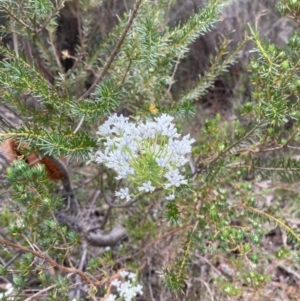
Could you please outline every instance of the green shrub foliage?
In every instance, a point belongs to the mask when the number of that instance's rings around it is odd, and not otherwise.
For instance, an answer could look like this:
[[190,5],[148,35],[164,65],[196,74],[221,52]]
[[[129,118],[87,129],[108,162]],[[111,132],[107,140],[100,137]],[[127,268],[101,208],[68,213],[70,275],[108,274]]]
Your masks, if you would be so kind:
[[[154,289],[164,292],[165,300],[179,300],[184,293],[190,300],[208,300],[212,293],[221,299],[242,297],[245,287],[263,291],[272,278],[264,268],[266,261],[289,258],[290,265],[298,260],[296,256],[300,235],[290,220],[299,213],[299,196],[294,191],[300,176],[299,151],[300,40],[299,27],[300,3],[293,0],[282,0],[276,5],[279,11],[297,25],[286,45],[279,47],[263,37],[256,23],[250,25],[244,40],[232,47],[228,36],[220,36],[219,45],[211,54],[206,69],[177,96],[173,92],[177,72],[195,40],[205,35],[222,19],[222,12],[232,1],[210,0],[194,12],[190,18],[175,25],[168,25],[175,0],[98,1],[86,0],[2,0],[0,4],[2,41],[0,47],[0,90],[2,127],[0,133],[1,144],[13,146],[13,150],[2,147],[2,156],[9,164],[2,179],[0,254],[1,259],[0,274],[6,285],[0,295],[0,300],[12,295],[17,300],[154,300]],[[251,99],[237,104],[235,118],[225,119],[217,114],[198,123],[201,99],[215,89],[215,81],[240,60],[246,43],[252,47],[248,69],[252,87]],[[99,28],[98,14],[109,2],[126,7],[105,35]],[[271,255],[266,252],[262,242],[272,227],[288,235],[286,242]],[[218,271],[212,282],[206,283],[197,266],[197,261]],[[197,286],[203,288],[201,293],[194,291]],[[169,122],[158,125],[164,117]],[[271,194],[273,202],[267,201]]]

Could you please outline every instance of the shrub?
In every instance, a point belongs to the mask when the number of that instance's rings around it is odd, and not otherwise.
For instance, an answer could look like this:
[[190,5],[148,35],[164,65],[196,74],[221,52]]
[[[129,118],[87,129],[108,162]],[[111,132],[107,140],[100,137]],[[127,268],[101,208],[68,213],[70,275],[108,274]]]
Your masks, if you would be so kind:
[[[96,36],[95,20],[91,17],[103,6],[95,1],[18,1],[4,0],[0,5],[3,16],[0,73],[3,130],[0,135],[2,141],[2,157],[9,165],[3,184],[3,197],[1,213],[1,275],[5,282],[1,299],[8,295],[16,300],[31,300],[35,298],[50,300],[145,300],[160,298],[166,300],[183,299],[246,298],[249,290],[254,295],[268,294],[272,276],[266,268],[269,260],[295,277],[292,267],[297,261],[297,245],[300,239],[293,217],[297,216],[299,199],[295,191],[300,169],[297,157],[300,117],[298,108],[300,87],[299,31],[295,31],[286,45],[280,47],[261,37],[256,25],[249,25],[249,34],[232,49],[228,37],[221,37],[215,55],[210,58],[209,66],[194,82],[184,89],[174,89],[178,67],[187,55],[191,44],[200,36],[208,35],[231,1],[210,0],[182,24],[167,24],[174,0],[136,1],[130,10],[125,4],[124,11],[107,36]],[[252,101],[244,101],[235,114],[239,117],[225,121],[218,114],[204,121],[194,138],[183,134],[196,112],[197,102],[213,89],[217,79],[239,60],[246,43],[250,39],[254,46],[249,67],[252,87]],[[280,12],[299,24],[300,7],[296,0],[282,0],[278,5]],[[268,223],[281,227],[278,231],[287,235],[286,241],[269,252],[264,242],[272,233]],[[68,26],[73,30],[66,35]]]

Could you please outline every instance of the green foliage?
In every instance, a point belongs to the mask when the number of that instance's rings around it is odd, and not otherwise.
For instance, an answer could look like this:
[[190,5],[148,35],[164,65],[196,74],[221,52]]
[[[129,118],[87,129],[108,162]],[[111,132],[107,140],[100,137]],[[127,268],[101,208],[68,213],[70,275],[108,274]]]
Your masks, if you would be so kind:
[[[184,284],[203,279],[195,265],[201,257],[220,273],[210,284],[221,298],[242,296],[244,286],[253,288],[256,292],[271,280],[259,266],[268,260],[263,251],[262,242],[269,230],[267,223],[281,227],[287,234],[287,244],[274,252],[272,259],[283,260],[295,256],[300,240],[299,231],[293,228],[288,217],[296,212],[284,212],[278,203],[268,204],[269,191],[257,188],[268,180],[291,189],[293,184],[299,182],[299,161],[294,152],[299,150],[300,35],[295,31],[285,46],[280,47],[261,37],[256,25],[249,27],[249,35],[233,49],[227,36],[221,38],[215,55],[210,57],[207,69],[179,95],[171,95],[178,67],[189,51],[189,46],[201,36],[206,35],[221,18],[222,10],[232,1],[210,0],[186,21],[172,26],[168,24],[169,13],[175,1],[137,1],[134,7],[118,17],[117,25],[105,36],[95,36],[91,15],[102,6],[96,1],[6,0],[0,2],[0,11],[6,18],[1,27],[1,34],[12,41],[0,46],[1,59],[0,68],[1,103],[21,118],[18,127],[7,119],[2,126],[0,141],[13,141],[16,145],[14,162],[7,169],[3,200],[7,189],[7,200],[0,212],[0,222],[3,229],[0,274],[11,281],[16,293],[23,299],[27,283],[37,283],[46,300],[87,300],[91,297],[104,301],[113,290],[113,280],[122,279],[122,270],[140,269],[144,288],[150,283],[153,261],[159,267],[166,289],[188,293]],[[237,120],[226,120],[219,114],[202,122],[194,148],[188,162],[181,170],[189,185],[174,186],[175,199],[165,199],[164,192],[167,188],[162,184],[153,193],[139,192],[133,200],[124,203],[113,193],[123,185],[112,170],[94,162],[85,168],[86,161],[93,158],[99,145],[96,134],[97,128],[109,116],[114,113],[127,115],[136,122],[164,113],[177,117],[182,133],[199,110],[198,101],[215,87],[216,80],[238,61],[248,40],[254,44],[249,70],[253,87],[252,100],[237,107]],[[157,177],[166,178],[162,168],[156,162],[157,154],[153,152],[141,162],[137,161],[136,166],[142,176],[134,185],[140,186],[148,179],[157,183]],[[43,165],[30,162],[29,157],[33,152],[40,159],[55,158],[61,162],[60,170],[64,196],[59,193],[59,186],[49,180],[49,170]],[[66,7],[76,22],[76,41],[68,49],[59,39]],[[277,5],[281,13],[299,23],[299,2],[292,0],[283,0]],[[73,159],[72,176],[76,184],[74,189],[64,163],[64,156]],[[121,225],[125,227],[120,239],[113,240]],[[96,236],[111,242],[100,244]],[[82,196],[78,204],[75,194]]]

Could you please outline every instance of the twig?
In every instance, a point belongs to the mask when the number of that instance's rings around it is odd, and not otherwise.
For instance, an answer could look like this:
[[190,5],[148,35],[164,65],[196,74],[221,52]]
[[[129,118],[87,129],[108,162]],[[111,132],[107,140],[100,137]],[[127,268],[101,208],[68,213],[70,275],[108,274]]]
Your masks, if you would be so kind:
[[173,72],[171,78],[171,82],[170,80],[169,86],[167,90],[166,94],[169,94],[171,90],[172,84],[173,86],[173,81],[178,67],[181,59],[181,57],[180,55],[177,59]]
[[80,51],[81,55],[85,56],[85,48],[83,35],[82,30],[81,18],[80,13],[80,6],[78,1],[76,4],[76,12],[77,24],[79,36],[80,46],[81,47]]
[[[87,243],[83,241],[82,248],[83,249],[80,261],[78,268],[79,270],[83,271],[85,263],[86,263],[87,251]],[[76,300],[79,300],[81,296],[80,295],[81,285],[78,285],[76,290],[75,297],[76,295]],[[77,274],[75,278],[76,279],[76,283],[80,283],[82,282],[80,276]]]
[[103,230],[107,222],[111,211],[112,211],[113,207],[109,206],[109,208],[108,208],[104,217],[101,225],[100,228],[101,229]]
[[65,193],[68,198],[68,203],[70,206],[73,211],[74,209],[76,213],[78,211],[79,205],[76,198],[71,182],[67,168],[63,162],[58,158],[51,156],[46,156],[46,157],[50,159],[60,171],[62,174],[62,178],[61,180],[63,184],[64,190]]
[[119,51],[121,46],[122,45],[129,30],[131,26],[136,15],[142,0],[137,0],[136,4],[125,28],[111,55],[109,58],[107,63],[101,73],[96,79],[89,89],[83,94],[79,97],[78,102],[82,100],[92,93],[97,85],[103,78],[110,67],[115,58]]
[[250,165],[237,163],[232,163],[234,164],[229,164],[225,166],[228,168],[233,168],[231,169],[240,168],[247,168],[248,170],[252,169],[264,171],[289,172],[299,172],[300,170],[300,168],[294,168],[276,167],[266,167]]
[[29,301],[35,298],[36,297],[37,297],[46,292],[56,287],[55,283],[54,285],[52,285],[46,288],[40,290],[36,293],[25,299],[24,301]]
[[[53,54],[56,61],[58,67],[62,76],[64,77],[63,67],[60,60],[59,56],[57,52],[57,50],[54,39],[53,40],[53,35],[50,31],[49,34],[49,39],[52,51]],[[64,80],[65,82],[65,79]]]
[[148,274],[148,286],[151,299],[151,301],[156,301],[153,295],[153,292],[151,283],[150,279],[151,275],[151,264],[149,256],[147,259],[147,264],[149,269],[147,270],[149,271]]
[[10,11],[4,6],[2,6],[2,10],[6,12],[9,16],[17,22],[19,23],[32,33],[34,33],[34,30],[31,29],[29,25],[26,24],[23,20],[18,18]]
[[206,283],[208,282],[206,282],[200,278],[193,278],[196,280],[200,281],[206,288],[206,289],[208,292],[210,296],[211,301],[214,301],[214,299],[212,291],[210,289],[209,285]]
[[4,120],[10,127],[15,129],[16,128],[14,124],[8,119],[6,117],[1,111],[0,113],[0,118]]
[[283,3],[285,7],[289,12],[291,14],[286,14],[288,18],[289,17],[291,19],[292,19],[300,25],[300,20],[298,18],[297,14],[293,12],[293,11],[289,6],[288,4],[284,3]]
[[62,8],[63,8],[63,3],[64,5],[65,0],[61,0],[57,6],[55,8],[53,12],[42,26],[39,28],[38,33],[42,32],[46,27],[49,23],[55,14]]
[[124,84],[126,78],[132,63],[131,59],[129,63],[129,64],[122,79],[121,84],[121,85]]
[[17,5],[20,11],[23,16],[23,18],[29,20],[28,16],[25,11],[24,12],[23,6],[21,2],[21,0],[17,0],[18,4],[19,5]]
[[82,126],[84,119],[85,116],[83,115],[80,120],[73,133],[75,134],[80,128]]
[[21,256],[22,252],[19,252],[12,257],[14,258],[11,258],[8,262],[3,265],[4,268],[6,268],[10,266],[17,258]]
[[244,140],[248,138],[255,130],[265,122],[265,120],[262,120],[257,124],[248,132],[242,137],[241,138],[230,145],[224,150],[222,151],[218,154],[210,161],[208,163],[210,164],[216,161],[225,154],[231,149],[238,145],[239,144]]
[[221,275],[222,277],[222,274],[208,259],[200,255],[196,254],[195,255],[195,256],[206,263],[207,263],[214,272],[215,273],[220,277]]
[[56,261],[42,253],[34,250],[29,249],[21,245],[11,242],[8,240],[1,238],[0,239],[0,243],[20,250],[24,252],[30,253],[36,256],[37,257],[42,259],[51,265],[54,266],[60,270],[68,273],[77,274],[87,283],[90,283],[89,279],[86,276],[81,270],[74,268],[69,268],[62,265],[56,262]]
[[101,191],[96,189],[96,191],[95,189],[91,197],[89,198],[88,203],[90,204],[89,209],[90,210],[95,207],[95,204],[101,192]]
[[288,273],[292,275],[296,278],[297,278],[297,281],[300,281],[300,274],[296,272],[289,267],[286,266],[282,264],[279,264],[278,267],[282,269]]
[[12,30],[13,34],[12,32],[13,40],[13,45],[16,56],[17,57],[19,57],[18,41],[18,39],[17,35],[15,31],[15,22],[14,20],[11,24]]
[[125,203],[126,204],[120,205],[116,205],[112,203],[111,203],[107,200],[105,198],[105,201],[110,207],[115,208],[124,208],[129,207],[134,204],[134,203],[138,201],[138,198],[137,198],[135,199],[134,199]]
[[33,58],[32,49],[30,44],[27,38],[24,37],[21,41],[21,44],[24,45],[24,50],[26,54],[27,60],[30,65],[33,65]]
[[125,256],[122,258],[118,259],[115,263],[116,264],[125,260],[132,258],[134,258],[141,253],[145,252],[148,248],[156,243],[161,240],[169,236],[181,231],[186,228],[191,226],[192,222],[189,223],[184,225],[178,228],[172,230],[162,235],[153,241],[149,243],[141,249],[135,253],[131,255]]

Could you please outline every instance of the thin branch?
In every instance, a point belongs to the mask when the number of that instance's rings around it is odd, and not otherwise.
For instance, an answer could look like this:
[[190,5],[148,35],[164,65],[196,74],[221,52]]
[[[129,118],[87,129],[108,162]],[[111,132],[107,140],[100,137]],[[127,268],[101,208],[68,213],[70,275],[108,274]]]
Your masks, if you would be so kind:
[[83,123],[84,119],[84,115],[83,115],[80,120],[73,133],[76,134],[79,129],[80,129]]
[[33,65],[33,59],[32,48],[27,38],[26,37],[22,38],[21,43],[23,46],[24,44],[24,50],[26,54],[27,60],[30,65]]
[[[63,67],[60,60],[59,56],[57,52],[57,47],[56,49],[55,41],[53,37],[53,35],[50,31],[49,33],[49,39],[53,55],[54,55],[56,62],[62,76],[64,77],[64,74]],[[65,80],[64,81],[65,83]]]
[[10,127],[15,129],[16,128],[14,124],[3,114],[5,113],[0,112],[0,122],[1,120],[1,119],[10,126]]
[[205,287],[210,296],[211,301],[214,301],[214,295],[209,286],[208,283],[203,280],[199,277],[200,278],[194,278],[194,280],[197,280],[201,282]]
[[64,4],[65,0],[61,0],[57,6],[55,8],[52,13],[44,24],[39,28],[38,33],[42,32],[44,30],[51,20],[60,9],[62,9]]
[[180,62],[181,58],[181,57],[180,55],[177,59],[175,66],[173,70],[173,71],[169,85],[168,89],[167,90],[166,94],[169,94],[171,90],[173,84],[174,78]]
[[78,102],[81,101],[93,92],[95,88],[98,84],[103,78],[110,67],[115,58],[119,51],[131,26],[136,15],[142,0],[137,0],[131,16],[121,36],[108,60],[108,61],[101,73],[96,79],[89,89],[83,94],[79,97]]
[[267,148],[261,148],[263,147],[259,145],[256,149],[251,149],[245,148],[239,149],[234,152],[234,154],[245,153],[243,152],[259,153],[272,152],[280,150],[286,147],[289,148],[293,148],[297,149],[297,147],[295,147],[288,145],[295,137],[298,133],[300,129],[300,127],[296,127],[298,128],[287,138],[285,143],[281,145]]
[[112,203],[105,199],[105,201],[110,207],[115,208],[124,208],[132,206],[132,205],[138,201],[138,198],[134,198],[136,199],[132,199],[132,200],[127,202],[124,204],[120,205],[116,205]]
[[86,52],[85,51],[85,47],[83,34],[82,29],[82,25],[80,13],[80,6],[78,1],[76,4],[76,12],[77,24],[79,36],[80,46],[81,49],[80,50],[81,55],[85,56]]
[[124,84],[126,78],[132,63],[131,59],[129,62],[129,64],[122,79],[121,84],[121,85]]
[[[86,263],[87,253],[87,246],[86,242],[83,242],[82,247],[83,250],[82,253],[80,261],[78,268],[79,270],[83,271],[85,263]],[[76,300],[79,300],[80,298],[81,285],[78,285],[76,289],[75,296],[76,296]],[[81,279],[79,275],[77,273],[76,278],[76,283],[81,283]]]
[[279,219],[272,215],[259,209],[245,205],[242,206],[247,210],[248,210],[272,220],[282,227],[295,238],[298,242],[299,244],[300,240],[300,236],[290,227],[285,223]]
[[52,285],[46,288],[40,290],[36,293],[30,296],[23,301],[28,301],[32,300],[36,297],[37,297],[50,290],[55,288],[56,286],[56,284]]
[[100,228],[101,229],[103,230],[108,220],[110,214],[113,208],[114,207],[109,206],[109,208],[108,208],[104,217],[101,225]]
[[282,264],[280,264],[277,266],[284,270],[288,273],[292,275],[296,278],[297,278],[298,281],[300,281],[300,274],[293,270],[289,267]]
[[225,154],[231,149],[233,148],[249,137],[253,132],[265,122],[265,120],[261,120],[258,124],[253,127],[253,128],[242,137],[241,138],[230,145],[224,150],[222,151],[218,154],[210,161],[208,163],[210,164],[216,161]]
[[285,15],[299,24],[297,25],[300,25],[300,19],[298,19],[298,17],[296,13],[290,8],[288,4],[284,3],[283,4],[285,7],[289,12],[290,13]]
[[0,243],[13,248],[18,249],[24,252],[30,253],[36,256],[37,257],[42,259],[51,265],[57,268],[62,271],[69,273],[78,274],[86,283],[90,283],[89,279],[86,276],[81,270],[74,268],[69,268],[62,265],[56,262],[56,261],[42,253],[34,250],[29,249],[21,245],[11,242],[8,240],[1,238],[0,239]]
[[64,191],[66,195],[70,201],[70,206],[73,211],[74,209],[76,213],[78,211],[79,205],[76,198],[74,191],[72,187],[72,183],[70,178],[68,170],[63,161],[58,158],[51,156],[46,156],[56,165],[54,166],[58,167],[63,176],[61,180],[63,184],[64,190]]
[[234,169],[235,168],[246,168],[250,170],[251,169],[259,170],[264,171],[284,172],[299,172],[300,170],[300,168],[296,168],[276,167],[265,167],[250,165],[243,164],[237,163],[232,164],[226,165],[226,167]]
[[192,224],[192,222],[189,223],[184,225],[178,228],[172,230],[162,235],[156,239],[149,243],[145,246],[135,253],[131,255],[125,256],[117,260],[116,260],[115,264],[119,263],[128,259],[135,258],[140,254],[144,252],[150,247],[155,244],[159,241],[167,237],[183,230],[191,226]]
[[10,11],[4,6],[2,6],[2,10],[6,12],[9,16],[17,22],[19,23],[32,33],[34,33],[34,30],[30,28],[30,26],[28,25],[22,20],[18,18]]
[[23,6],[21,2],[21,0],[17,0],[18,4],[17,7],[19,8],[20,12],[23,16],[24,19],[29,20],[29,18],[25,11],[24,12]]
[[13,44],[14,50],[16,54],[17,57],[19,57],[18,41],[18,39],[17,35],[15,31],[15,21],[13,21],[12,23],[11,21],[12,32],[13,40]]
[[11,258],[8,262],[3,265],[4,268],[6,268],[10,266],[14,261],[22,255],[22,251],[21,253],[20,251],[16,253],[13,258]]

